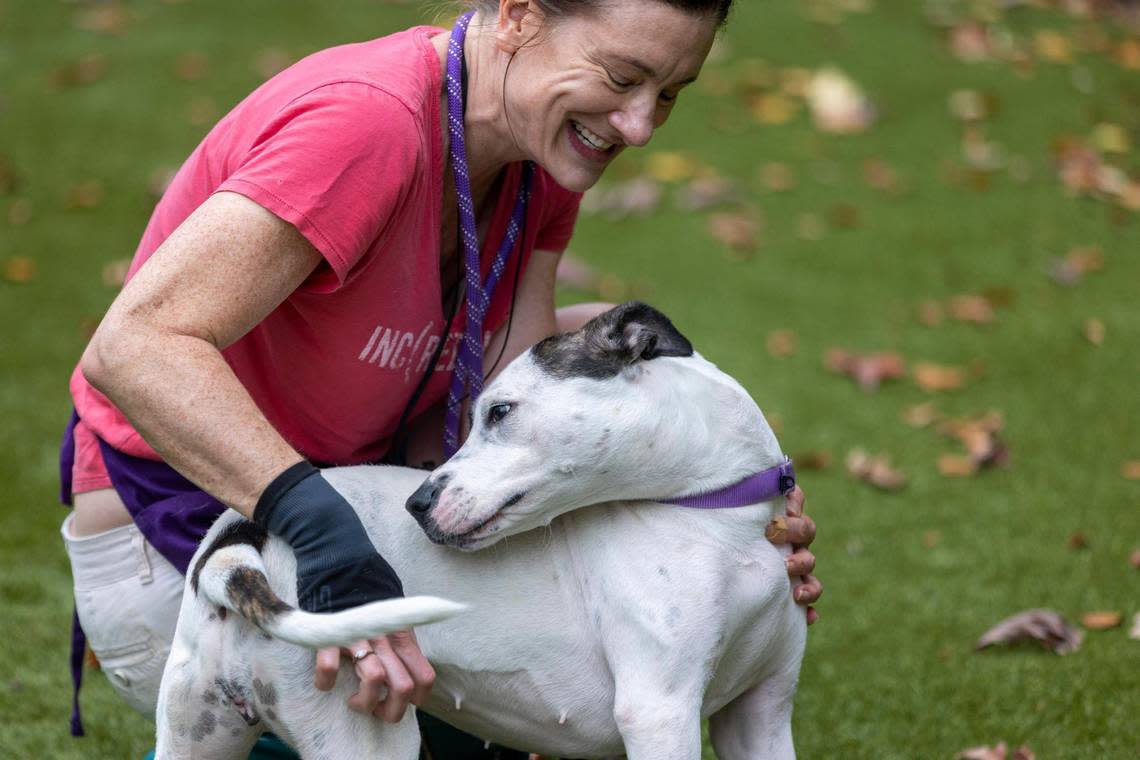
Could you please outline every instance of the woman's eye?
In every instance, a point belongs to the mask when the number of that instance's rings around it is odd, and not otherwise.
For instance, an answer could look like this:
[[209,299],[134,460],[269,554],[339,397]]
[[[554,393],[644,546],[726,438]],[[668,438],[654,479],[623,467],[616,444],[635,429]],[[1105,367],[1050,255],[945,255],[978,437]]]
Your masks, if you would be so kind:
[[487,420],[488,424],[494,424],[502,420],[512,409],[512,404],[508,403],[497,403],[489,407],[487,414]]
[[620,88],[624,88],[632,86],[633,82],[622,78],[607,70],[607,74],[611,82],[616,86]]

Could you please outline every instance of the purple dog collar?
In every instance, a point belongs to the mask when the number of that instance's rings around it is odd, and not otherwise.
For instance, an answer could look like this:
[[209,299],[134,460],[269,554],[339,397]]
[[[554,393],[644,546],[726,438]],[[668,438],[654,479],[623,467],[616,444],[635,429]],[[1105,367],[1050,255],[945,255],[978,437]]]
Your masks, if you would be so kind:
[[781,464],[750,476],[736,483],[714,491],[667,499],[657,500],[661,503],[691,508],[710,509],[731,508],[757,504],[791,492],[796,484],[793,462],[785,456],[785,461]]

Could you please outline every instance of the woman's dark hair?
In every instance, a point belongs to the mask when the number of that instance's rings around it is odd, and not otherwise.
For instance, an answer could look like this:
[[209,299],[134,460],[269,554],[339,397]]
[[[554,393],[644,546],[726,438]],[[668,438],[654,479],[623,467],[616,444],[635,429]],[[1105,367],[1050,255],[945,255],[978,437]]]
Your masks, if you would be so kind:
[[[621,0],[530,0],[540,8],[545,16],[552,18],[573,16],[604,10],[606,5]],[[734,0],[656,0],[667,5],[698,15],[710,14],[716,18],[718,26],[724,25]],[[497,10],[499,4],[493,0],[478,0],[471,4],[485,11]]]

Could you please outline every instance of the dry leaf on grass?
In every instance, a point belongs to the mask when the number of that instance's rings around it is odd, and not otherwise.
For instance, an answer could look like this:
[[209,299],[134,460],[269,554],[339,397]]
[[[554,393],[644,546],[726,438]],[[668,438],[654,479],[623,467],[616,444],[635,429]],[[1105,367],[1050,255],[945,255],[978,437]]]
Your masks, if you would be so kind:
[[1123,620],[1123,616],[1120,612],[1112,611],[1091,611],[1083,614],[1081,620],[1083,626],[1089,630],[1100,631],[1108,630],[1120,626]]
[[1123,477],[1129,480],[1140,480],[1140,460],[1131,460],[1123,463],[1121,467],[1121,473]]
[[90,85],[100,81],[106,75],[108,68],[107,57],[99,53],[90,53],[59,67],[52,73],[52,80],[55,86],[61,88]]
[[130,259],[118,259],[105,264],[102,271],[102,280],[104,285],[110,287],[121,287],[125,282],[128,271],[131,263]]
[[1101,320],[1094,318],[1090,318],[1085,321],[1083,330],[1085,338],[1094,345],[1099,346],[1103,344],[1106,336],[1106,329],[1104,324]]
[[914,367],[913,374],[916,384],[923,390],[929,392],[942,392],[960,389],[965,383],[965,371],[957,367],[940,365],[923,361]]
[[905,360],[898,354],[891,352],[884,352],[862,355],[839,348],[831,348],[824,356],[824,366],[830,371],[852,377],[864,390],[875,391],[883,381],[897,379],[905,375],[906,371]]
[[744,213],[719,213],[711,215],[708,221],[708,228],[710,233],[715,239],[724,244],[734,251],[748,253],[755,251],[759,246],[759,235],[760,227],[759,223],[753,215]]
[[1087,536],[1084,532],[1079,530],[1071,533],[1066,542],[1069,548],[1075,550],[1080,550],[1088,548],[1089,544]]
[[970,457],[962,455],[950,454],[941,454],[938,459],[937,466],[940,473],[946,477],[968,477],[976,474],[979,468],[978,464]]
[[989,300],[982,296],[976,295],[962,295],[951,298],[947,306],[948,311],[952,318],[958,321],[979,324],[988,324],[994,322],[994,310]]
[[872,456],[862,449],[854,449],[847,454],[846,465],[849,474],[882,490],[889,491],[899,490],[906,486],[907,480],[906,476],[892,466],[888,454],[882,453]]
[[769,333],[766,343],[768,353],[775,358],[786,358],[795,354],[797,346],[797,336],[793,331],[785,329],[777,329]]
[[97,180],[88,180],[74,184],[67,188],[64,201],[65,208],[69,210],[87,210],[95,208],[100,205],[104,197],[104,189],[102,183]]
[[1062,655],[1076,651],[1080,648],[1084,635],[1080,629],[1072,625],[1058,612],[1047,609],[1031,609],[1016,614],[1003,620],[985,632],[975,644],[975,649],[979,650],[997,644],[1006,644],[1029,640],[1037,641],[1045,648]]
[[924,403],[906,407],[902,413],[902,418],[905,423],[912,427],[926,427],[942,419],[942,415],[931,401]]
[[816,72],[807,88],[806,97],[815,126],[820,130],[828,133],[849,134],[865,131],[875,120],[875,109],[854,81],[836,68],[824,68]]
[[669,183],[678,183],[690,179],[698,174],[701,168],[697,161],[687,154],[671,151],[660,151],[651,154],[646,158],[645,169],[647,175],[658,182]]
[[22,256],[14,256],[6,259],[4,263],[3,272],[3,278],[8,282],[14,284],[26,284],[35,278],[37,271],[36,263],[32,259]]
[[832,463],[832,455],[829,451],[821,450],[811,450],[800,452],[792,458],[797,470],[803,471],[810,470],[823,470],[829,468]]
[[611,218],[620,218],[651,213],[656,209],[662,199],[662,189],[659,183],[644,176],[623,182],[602,186],[596,186],[583,196],[581,205],[584,212],[602,213]]
[[78,10],[74,15],[73,24],[77,29],[107,34],[118,35],[124,33],[130,21],[130,13],[124,6],[117,2],[111,2],[98,4]]
[[999,435],[1004,426],[1004,418],[999,411],[991,411],[978,416],[963,418],[948,418],[940,421],[937,429],[941,434],[959,441],[967,451],[967,457],[948,454],[939,459],[939,471],[949,477],[962,477],[971,475],[984,468],[995,466],[1008,466],[1010,454],[1008,447]]
[[1027,745],[1018,746],[1012,755],[1008,755],[1008,745],[1003,740],[995,746],[979,746],[964,750],[955,756],[955,760],[1035,760],[1035,755]]
[[1131,566],[1135,569],[1140,570],[1140,549],[1135,549],[1130,553],[1129,558],[1129,562]]
[[676,192],[674,200],[676,207],[683,211],[699,211],[723,205],[737,201],[740,197],[735,184],[730,180],[722,177],[710,175],[710,176],[695,178],[681,186]]

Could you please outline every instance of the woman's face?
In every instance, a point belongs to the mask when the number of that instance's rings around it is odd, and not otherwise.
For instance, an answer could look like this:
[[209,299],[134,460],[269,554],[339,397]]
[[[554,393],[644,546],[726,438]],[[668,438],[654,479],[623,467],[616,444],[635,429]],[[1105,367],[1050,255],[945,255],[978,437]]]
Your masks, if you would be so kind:
[[681,89],[696,78],[714,40],[717,24],[714,15],[695,15],[656,0],[617,0],[585,15],[541,20],[528,13],[529,26],[538,28],[535,41],[518,49],[508,71],[505,87],[509,124],[522,152],[545,168],[562,186],[575,192],[591,187],[612,160],[627,146],[643,146],[666,120]]

